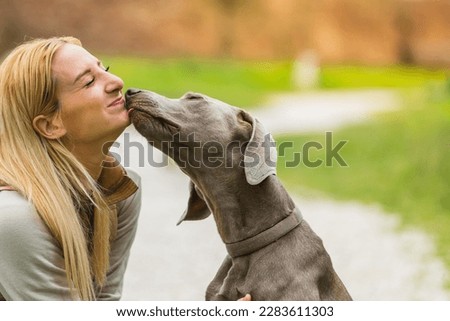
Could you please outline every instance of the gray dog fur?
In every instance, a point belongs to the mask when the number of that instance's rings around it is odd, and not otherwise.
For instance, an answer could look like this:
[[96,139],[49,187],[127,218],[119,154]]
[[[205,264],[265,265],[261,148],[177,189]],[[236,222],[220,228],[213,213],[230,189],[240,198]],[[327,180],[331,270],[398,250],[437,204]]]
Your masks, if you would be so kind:
[[[245,240],[272,227],[292,213],[296,206],[275,174],[275,155],[260,146],[267,134],[258,120],[245,111],[201,94],[188,93],[179,99],[170,99],[145,90],[129,89],[126,94],[127,107],[130,111],[130,118],[136,129],[154,146],[170,156],[191,179],[190,194],[187,208],[180,221],[204,219],[212,213],[222,240],[227,244]],[[227,256],[206,291],[206,300],[237,300],[249,292],[254,300],[352,300],[350,296],[334,269],[330,258],[323,245],[322,241],[312,230],[306,221],[302,220],[295,228],[276,241],[250,254],[235,257]],[[248,165],[251,160],[260,160],[256,164]],[[235,148],[228,148],[231,142],[235,143]]]

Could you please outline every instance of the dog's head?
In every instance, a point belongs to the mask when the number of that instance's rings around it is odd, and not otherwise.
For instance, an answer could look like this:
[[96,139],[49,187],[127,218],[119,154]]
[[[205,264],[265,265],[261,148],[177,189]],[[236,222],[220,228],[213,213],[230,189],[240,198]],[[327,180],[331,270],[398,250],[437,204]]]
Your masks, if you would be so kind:
[[[257,185],[270,175],[275,174],[276,162],[276,149],[272,136],[266,132],[261,123],[247,112],[202,94],[194,93],[188,93],[177,99],[170,99],[152,92],[143,90],[131,89],[126,92],[126,106],[130,111],[130,118],[138,132],[142,135],[154,146],[171,157],[179,166],[195,183],[191,190],[192,205],[187,206],[193,208],[200,208],[195,200],[202,201],[205,197],[197,194],[208,194],[203,183],[205,179],[214,179],[217,184],[223,184],[227,181],[233,181],[244,175],[248,184]],[[196,214],[202,211],[193,210],[190,215],[188,209],[184,219],[195,219],[204,218],[205,214]],[[214,184],[209,181],[208,188]]]

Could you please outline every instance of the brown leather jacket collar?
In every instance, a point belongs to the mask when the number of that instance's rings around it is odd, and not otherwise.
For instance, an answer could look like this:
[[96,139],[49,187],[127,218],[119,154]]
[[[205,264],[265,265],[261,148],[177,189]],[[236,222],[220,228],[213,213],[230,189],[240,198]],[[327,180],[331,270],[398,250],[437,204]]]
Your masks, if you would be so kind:
[[[112,205],[124,200],[135,193],[137,191],[138,187],[130,177],[128,177],[126,171],[114,157],[108,156],[103,163],[103,168],[98,181],[100,187],[104,194],[106,202],[110,205]],[[0,180],[0,192],[6,190],[15,190],[13,187]]]
[[107,157],[103,162],[103,168],[99,178],[98,182],[104,194],[106,200],[108,204],[112,205],[124,200],[135,193],[137,191],[138,187],[134,182],[127,174],[125,170],[115,158],[111,156],[107,156]]

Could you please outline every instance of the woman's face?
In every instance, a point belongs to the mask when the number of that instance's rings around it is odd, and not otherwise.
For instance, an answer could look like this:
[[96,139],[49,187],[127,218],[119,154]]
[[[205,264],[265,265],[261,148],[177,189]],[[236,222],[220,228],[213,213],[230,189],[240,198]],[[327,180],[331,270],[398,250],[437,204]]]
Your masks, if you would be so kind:
[[108,72],[99,60],[83,48],[77,45],[65,44],[55,54],[52,64],[52,71],[56,80],[57,96],[63,125],[67,132],[65,136],[72,145],[113,142],[130,123],[127,110],[125,108],[125,101],[122,94],[123,82],[120,78]]

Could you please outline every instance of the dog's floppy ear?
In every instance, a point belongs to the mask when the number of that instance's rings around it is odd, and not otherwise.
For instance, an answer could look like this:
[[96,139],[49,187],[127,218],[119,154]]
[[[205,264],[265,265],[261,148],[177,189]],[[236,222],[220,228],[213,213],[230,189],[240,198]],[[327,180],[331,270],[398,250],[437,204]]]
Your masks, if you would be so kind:
[[181,224],[184,220],[201,220],[207,218],[211,213],[207,205],[203,199],[199,194],[194,183],[191,180],[189,184],[190,194],[187,207],[177,224],[177,225]]
[[244,120],[252,124],[252,134],[244,153],[244,168],[247,182],[251,185],[257,185],[270,175],[276,175],[276,168],[277,154],[275,141],[270,133],[266,131],[264,127],[257,119],[243,110],[242,115]]

